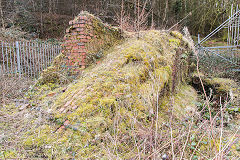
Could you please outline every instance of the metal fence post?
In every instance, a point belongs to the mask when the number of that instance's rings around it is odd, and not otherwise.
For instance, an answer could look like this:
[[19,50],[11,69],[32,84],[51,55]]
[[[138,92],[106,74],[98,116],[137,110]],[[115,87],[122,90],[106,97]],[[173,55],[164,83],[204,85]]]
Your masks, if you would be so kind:
[[16,41],[16,45],[17,59],[17,68],[19,75],[20,78],[21,76],[21,69],[20,60],[20,56],[19,43],[20,42]]

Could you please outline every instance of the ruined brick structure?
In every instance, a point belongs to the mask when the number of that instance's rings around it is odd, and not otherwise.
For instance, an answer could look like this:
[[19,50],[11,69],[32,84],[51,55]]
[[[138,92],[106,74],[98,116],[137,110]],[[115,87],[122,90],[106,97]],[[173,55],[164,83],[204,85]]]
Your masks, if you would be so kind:
[[121,31],[117,28],[115,28],[103,23],[101,20],[86,12],[81,12],[75,19],[69,22],[70,27],[66,30],[66,34],[64,38],[63,49],[63,53],[67,58],[67,65],[71,67],[79,68],[83,69],[87,67],[92,61],[94,56],[99,52],[111,46],[117,41],[122,38],[121,37]]

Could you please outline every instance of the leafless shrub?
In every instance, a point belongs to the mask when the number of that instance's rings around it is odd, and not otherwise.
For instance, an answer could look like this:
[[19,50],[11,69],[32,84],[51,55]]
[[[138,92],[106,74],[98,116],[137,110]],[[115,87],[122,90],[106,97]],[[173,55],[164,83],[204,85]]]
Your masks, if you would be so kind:
[[[142,30],[146,30],[148,27],[148,19],[150,14],[152,14],[152,7],[150,10],[146,10],[147,5],[152,3],[150,2],[152,1],[145,0],[147,1],[142,2],[139,0],[135,1],[134,4],[134,12],[133,16],[129,11],[126,10],[124,1],[122,0],[121,5],[121,9],[119,13],[119,11],[115,11],[116,15],[116,20],[120,25],[121,30],[132,31],[139,33],[141,29]],[[152,26],[150,27],[153,27],[153,23],[152,21]]]

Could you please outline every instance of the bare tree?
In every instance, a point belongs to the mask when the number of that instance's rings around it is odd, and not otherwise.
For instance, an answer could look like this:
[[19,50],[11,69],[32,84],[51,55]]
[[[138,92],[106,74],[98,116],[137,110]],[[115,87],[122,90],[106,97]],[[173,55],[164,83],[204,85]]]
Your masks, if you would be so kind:
[[0,0],[0,11],[2,24],[2,28],[6,29],[5,28],[5,24],[3,12],[2,0]]

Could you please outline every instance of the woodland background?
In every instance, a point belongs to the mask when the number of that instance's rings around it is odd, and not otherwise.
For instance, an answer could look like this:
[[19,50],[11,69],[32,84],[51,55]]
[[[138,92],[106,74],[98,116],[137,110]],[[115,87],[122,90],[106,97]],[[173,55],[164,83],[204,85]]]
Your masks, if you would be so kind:
[[39,38],[43,39],[54,38],[62,38],[69,21],[75,16],[79,14],[81,10],[85,10],[96,15],[109,24],[116,25],[124,24],[124,29],[129,30],[134,30],[134,24],[137,20],[142,19],[146,29],[147,28],[153,27],[157,29],[167,29],[179,22],[181,22],[174,27],[178,28],[182,26],[188,26],[189,29],[192,35],[198,34],[205,35],[209,33],[226,19],[231,11],[231,4],[240,4],[239,0],[0,0],[0,27],[7,28],[17,28],[20,30],[30,33],[33,38]]

